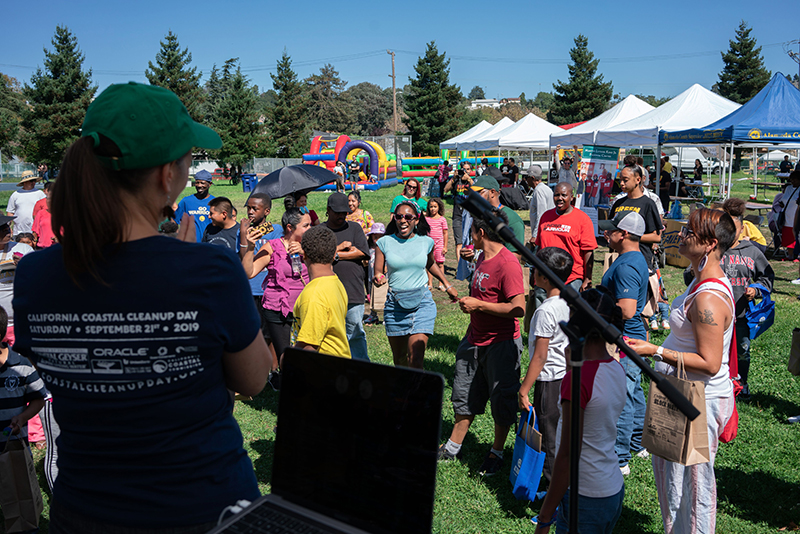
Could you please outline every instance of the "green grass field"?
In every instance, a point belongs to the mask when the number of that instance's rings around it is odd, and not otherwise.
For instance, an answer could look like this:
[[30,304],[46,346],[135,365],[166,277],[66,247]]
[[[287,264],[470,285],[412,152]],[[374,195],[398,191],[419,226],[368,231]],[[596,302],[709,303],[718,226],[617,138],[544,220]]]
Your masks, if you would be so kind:
[[[772,262],[776,273],[774,298],[778,309],[775,325],[752,345],[751,389],[753,401],[739,404],[740,421],[739,434],[734,442],[721,446],[716,461],[718,489],[718,532],[750,534],[774,532],[793,523],[800,523],[800,451],[800,425],[785,425],[786,417],[800,414],[800,381],[786,371],[792,331],[800,316],[799,288],[789,283],[798,276],[797,263]],[[439,465],[433,530],[438,533],[510,533],[533,531],[529,518],[537,512],[537,508],[513,498],[508,480],[509,466],[513,445],[513,434],[506,443],[506,465],[498,476],[483,479],[475,474],[494,437],[492,420],[488,414],[477,417],[464,446],[465,461]],[[236,403],[235,414],[241,426],[246,449],[252,458],[262,492],[269,492],[278,395],[268,388],[252,401]],[[443,409],[442,440],[449,435],[453,422],[453,414],[449,399],[452,382],[455,348],[465,333],[469,319],[438,290],[434,296],[439,306],[435,333],[430,340],[425,362],[426,369],[443,374],[447,382]],[[624,508],[615,533],[662,533],[660,513],[649,460],[634,458],[627,478]],[[399,186],[374,192],[363,192],[363,205],[378,221],[388,223],[391,199],[401,192]],[[367,328],[370,357],[374,362],[391,364],[392,358],[383,328],[376,326]],[[683,291],[682,270],[669,266],[663,271],[670,300]],[[240,187],[214,184],[211,191],[215,196],[228,196],[240,210],[247,196]],[[327,193],[311,193],[308,205],[324,220]],[[747,181],[734,182],[734,195],[745,198],[753,192]],[[47,487],[41,469],[44,451],[34,451],[42,487]],[[277,223],[284,210],[280,200],[274,205],[270,220]],[[47,505],[50,495],[45,491],[45,509],[42,532],[47,532]],[[594,268],[594,280],[597,285],[601,278],[602,262]],[[451,251],[448,261],[448,276],[452,278],[454,264]],[[5,207],[9,193],[0,193],[0,209]],[[455,282],[460,294],[467,294],[465,282]],[[665,336],[659,332],[653,341],[659,343]],[[523,357],[523,374],[527,365],[527,349]],[[518,212],[527,222],[528,212]]]

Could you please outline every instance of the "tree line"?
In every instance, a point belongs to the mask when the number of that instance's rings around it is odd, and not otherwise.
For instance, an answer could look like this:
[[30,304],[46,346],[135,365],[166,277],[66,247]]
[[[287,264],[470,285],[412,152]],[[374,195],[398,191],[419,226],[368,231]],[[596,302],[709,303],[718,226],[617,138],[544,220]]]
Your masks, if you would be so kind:
[[[332,64],[325,64],[318,73],[299,79],[286,50],[277,62],[276,73],[270,74],[273,87],[261,93],[242,71],[237,57],[226,60],[220,67],[214,66],[203,84],[202,73],[192,66],[192,56],[187,47],[181,49],[177,35],[169,31],[145,72],[148,82],[174,91],[186,106],[192,118],[219,131],[225,145],[208,156],[237,173],[254,157],[298,157],[307,151],[312,130],[359,135],[381,135],[392,132],[392,89],[365,82],[348,87]],[[585,36],[578,34],[569,53],[568,78],[553,84],[553,92],[540,92],[531,100],[524,93],[496,108],[469,109],[469,101],[486,97],[483,89],[476,85],[465,97],[458,86],[450,83],[449,60],[431,41],[414,67],[414,74],[398,94],[398,130],[412,134],[414,153],[431,155],[438,153],[438,143],[486,120],[493,124],[505,116],[517,121],[531,112],[559,125],[589,120],[620,101],[611,81],[605,81]],[[92,82],[92,71],[83,69],[84,56],[75,37],[67,27],[58,26],[42,65],[24,85],[4,74],[0,75],[0,148],[5,159],[12,153],[57,169],[67,147],[76,139],[87,108],[98,89]],[[736,102],[745,103],[764,87],[771,77],[750,28],[742,21],[722,58],[723,67],[712,90]],[[669,99],[637,94],[655,107]]]

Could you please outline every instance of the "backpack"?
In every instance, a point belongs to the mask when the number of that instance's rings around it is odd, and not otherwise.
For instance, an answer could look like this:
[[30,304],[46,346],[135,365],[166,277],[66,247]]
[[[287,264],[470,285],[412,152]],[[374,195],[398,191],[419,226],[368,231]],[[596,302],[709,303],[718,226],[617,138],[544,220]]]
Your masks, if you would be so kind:
[[748,286],[761,290],[762,298],[760,302],[750,301],[745,315],[750,331],[750,339],[754,340],[774,324],[775,314],[775,302],[771,299],[769,289],[759,284],[752,284]]

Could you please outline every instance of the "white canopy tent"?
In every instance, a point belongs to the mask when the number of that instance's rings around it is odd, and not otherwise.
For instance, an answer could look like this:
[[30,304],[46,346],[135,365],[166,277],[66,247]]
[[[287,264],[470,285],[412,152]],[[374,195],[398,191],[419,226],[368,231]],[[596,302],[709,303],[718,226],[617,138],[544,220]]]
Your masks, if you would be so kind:
[[533,114],[529,114],[510,126],[478,142],[480,150],[500,149],[519,150],[546,149],[550,147],[550,138],[553,133],[563,132],[563,129]]
[[659,134],[661,130],[676,131],[694,128],[699,128],[712,123],[726,116],[741,106],[714,93],[695,83],[684,92],[660,106],[635,118],[597,132],[594,141],[596,145],[623,147],[647,146],[651,147],[659,145]]
[[550,140],[550,146],[592,145],[596,143],[595,138],[598,132],[615,126],[636,118],[655,109],[654,107],[631,94],[620,102],[600,115],[586,122],[568,130],[551,135]]
[[471,138],[458,143],[457,150],[469,150],[473,151],[478,150],[487,150],[479,146],[483,140],[495,138],[497,134],[515,123],[507,117],[503,117],[499,122],[487,129]]
[[493,126],[485,120],[482,120],[481,122],[464,132],[452,138],[442,142],[439,145],[440,150],[448,149],[449,150],[453,150],[458,149],[459,145],[476,137]]
[[792,156],[785,152],[778,150],[774,150],[765,155],[760,157],[759,159],[770,161],[782,161],[785,156],[789,156],[791,160]]

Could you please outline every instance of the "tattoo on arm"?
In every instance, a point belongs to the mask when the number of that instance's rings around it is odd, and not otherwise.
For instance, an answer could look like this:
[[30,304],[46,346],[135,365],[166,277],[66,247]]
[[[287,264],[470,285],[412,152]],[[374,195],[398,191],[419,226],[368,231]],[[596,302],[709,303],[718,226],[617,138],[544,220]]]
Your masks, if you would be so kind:
[[699,320],[701,324],[707,324],[713,326],[717,326],[717,324],[714,320],[713,314],[711,310],[705,309],[700,312],[699,316]]

